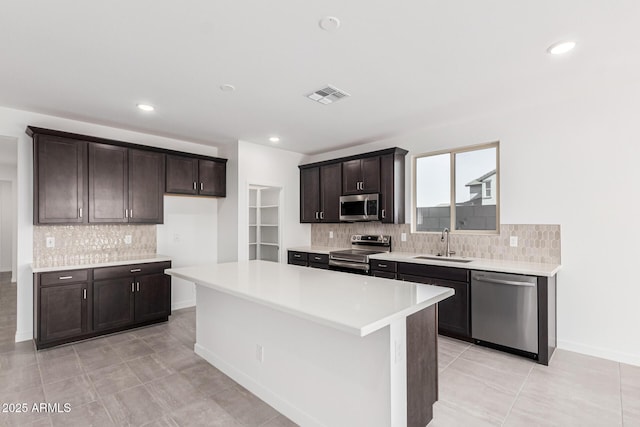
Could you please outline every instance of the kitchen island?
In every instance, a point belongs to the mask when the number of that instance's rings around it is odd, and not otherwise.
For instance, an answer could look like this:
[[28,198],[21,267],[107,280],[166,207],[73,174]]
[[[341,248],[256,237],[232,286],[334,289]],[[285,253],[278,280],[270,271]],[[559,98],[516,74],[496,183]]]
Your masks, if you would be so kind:
[[445,288],[262,261],[242,262],[168,269],[165,273],[196,283],[196,353],[298,424],[309,426],[424,426],[432,419],[432,405],[437,399],[437,316],[436,303],[452,295],[454,290]]

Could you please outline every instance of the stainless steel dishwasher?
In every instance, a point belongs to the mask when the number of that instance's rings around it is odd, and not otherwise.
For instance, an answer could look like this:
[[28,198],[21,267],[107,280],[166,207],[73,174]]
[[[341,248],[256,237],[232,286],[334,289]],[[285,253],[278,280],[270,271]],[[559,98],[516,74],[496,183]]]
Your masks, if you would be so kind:
[[538,353],[538,320],[537,277],[500,273],[472,271],[471,278],[471,326],[473,339],[530,353],[532,357],[536,358]]

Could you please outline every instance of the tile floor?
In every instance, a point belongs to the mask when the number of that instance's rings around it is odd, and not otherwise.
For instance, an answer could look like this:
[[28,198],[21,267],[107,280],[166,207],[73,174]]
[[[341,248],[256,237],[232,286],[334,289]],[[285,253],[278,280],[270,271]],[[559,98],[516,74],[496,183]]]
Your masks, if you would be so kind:
[[[16,287],[0,274],[0,403],[17,402],[68,402],[73,406],[70,413],[45,414],[41,413],[12,414],[0,413],[0,426],[232,426],[286,427],[296,425],[193,353],[195,330],[195,310],[191,309],[176,311],[167,323],[45,351],[36,352],[30,342],[14,344]],[[434,419],[428,427],[460,426],[640,426],[640,368],[560,350],[556,351],[549,367],[541,366],[525,359],[442,337],[439,341],[440,397],[434,408]]]
[[632,366],[562,350],[556,350],[549,366],[542,366],[526,359],[440,336],[439,343],[439,400],[434,407],[434,419],[428,427],[459,426],[608,426],[640,427],[640,367]]

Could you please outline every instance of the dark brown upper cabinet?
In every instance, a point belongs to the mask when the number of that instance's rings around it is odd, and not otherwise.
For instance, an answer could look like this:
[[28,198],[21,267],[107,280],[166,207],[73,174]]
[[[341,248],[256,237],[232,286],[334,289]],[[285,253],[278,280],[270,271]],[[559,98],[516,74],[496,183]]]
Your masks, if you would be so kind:
[[380,192],[380,157],[366,157],[368,158],[357,159],[346,161],[342,163],[342,194],[345,195],[365,193],[376,193]]
[[111,145],[91,143],[89,147],[89,204],[90,208],[89,223],[163,223],[163,200],[164,154]]
[[128,223],[129,212],[128,199],[129,178],[128,171],[128,149],[124,147],[92,143],[89,147],[89,223]]
[[163,223],[163,202],[165,167],[165,156],[161,153],[151,152],[142,150],[130,149],[129,152],[129,223]]
[[399,148],[392,148],[300,166],[300,222],[305,223],[325,222],[330,223],[339,223],[339,201],[340,195],[367,193],[379,193],[381,206],[380,217],[380,222],[403,224],[405,220],[404,206],[405,160],[407,151]]
[[404,193],[405,171],[405,154],[399,153],[391,153],[380,156],[380,183],[381,205],[380,217],[382,223],[392,223],[401,224],[405,222],[405,204]]
[[300,175],[301,179],[300,186],[300,222],[306,223],[321,222],[339,222],[339,198],[341,194],[341,173],[342,171],[340,162],[316,167],[306,168],[300,168]]
[[204,156],[53,130],[28,126],[26,132],[34,140],[34,224],[138,223],[154,224],[163,222],[163,193],[189,194],[222,197],[226,197],[226,159]]
[[208,196],[226,197],[226,161],[211,160],[185,156],[167,155],[166,184],[166,192],[170,194],[184,194]]
[[86,208],[87,200],[87,142],[45,135],[35,135],[34,140],[34,224],[61,224],[86,223],[88,213]]

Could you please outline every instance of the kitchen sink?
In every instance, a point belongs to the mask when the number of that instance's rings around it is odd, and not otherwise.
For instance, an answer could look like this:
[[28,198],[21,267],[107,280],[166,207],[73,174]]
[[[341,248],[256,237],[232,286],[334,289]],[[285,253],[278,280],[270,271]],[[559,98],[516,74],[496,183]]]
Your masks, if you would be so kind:
[[468,263],[472,261],[472,259],[457,258],[449,257],[438,256],[428,255],[419,255],[421,256],[416,256],[412,258],[416,259],[435,260],[440,261],[451,262],[464,263]]

